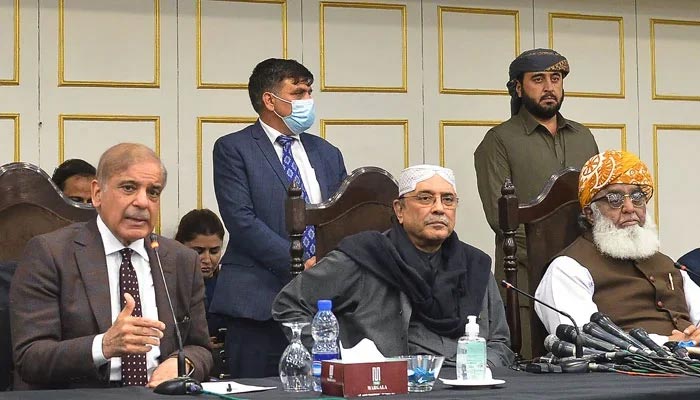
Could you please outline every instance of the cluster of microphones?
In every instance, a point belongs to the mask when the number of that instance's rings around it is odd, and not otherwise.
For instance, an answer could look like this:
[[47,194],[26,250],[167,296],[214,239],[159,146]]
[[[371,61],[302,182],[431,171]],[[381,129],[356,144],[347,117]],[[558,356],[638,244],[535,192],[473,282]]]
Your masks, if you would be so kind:
[[635,328],[627,332],[617,325],[606,315],[600,312],[592,313],[589,322],[582,326],[583,333],[570,315],[549,305],[522,291],[506,281],[501,281],[503,286],[524,295],[570,319],[573,325],[561,324],[556,328],[556,333],[546,337],[544,345],[549,354],[535,359],[533,363],[526,365],[525,369],[530,372],[618,372],[648,374],[676,374],[700,377],[700,360],[691,359],[685,346],[692,343],[669,341],[662,346],[656,343],[643,328]]
[[[583,326],[583,333],[574,326],[566,324],[558,325],[555,334],[549,335],[544,342],[544,346],[552,355],[540,357],[539,361],[559,365],[563,372],[575,372],[598,371],[604,372],[621,371],[633,372],[678,373],[685,374],[685,370],[691,374],[700,373],[700,362],[690,360],[687,349],[677,342],[667,342],[662,346],[656,343],[643,328],[636,328],[626,332],[603,313],[597,312],[591,316],[590,321]],[[577,358],[576,343],[581,343],[583,349]]]

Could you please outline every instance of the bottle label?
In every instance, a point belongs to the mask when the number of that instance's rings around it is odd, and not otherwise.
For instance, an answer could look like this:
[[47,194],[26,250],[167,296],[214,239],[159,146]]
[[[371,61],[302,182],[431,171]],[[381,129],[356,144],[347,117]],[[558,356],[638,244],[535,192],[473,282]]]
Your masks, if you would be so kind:
[[468,380],[481,380],[485,379],[486,357],[486,352],[485,343],[481,341],[468,342],[466,346],[467,350],[466,355],[466,374]]
[[311,356],[313,357],[312,369],[312,373],[314,377],[321,377],[321,371],[322,361],[326,360],[339,359],[339,353],[315,353]]

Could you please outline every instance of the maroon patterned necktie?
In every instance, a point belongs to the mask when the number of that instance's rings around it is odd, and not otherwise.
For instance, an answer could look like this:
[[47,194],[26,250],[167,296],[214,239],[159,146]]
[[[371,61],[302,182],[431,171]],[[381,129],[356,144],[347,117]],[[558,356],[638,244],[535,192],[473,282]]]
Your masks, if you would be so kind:
[[[128,293],[135,299],[135,307],[132,316],[137,317],[142,317],[142,313],[139,290],[138,281],[136,274],[131,261],[131,257],[133,250],[129,248],[120,249],[122,260],[119,273],[120,295],[122,310],[126,304],[124,297],[124,293]],[[129,354],[122,357],[122,382],[123,386],[145,386],[147,383],[147,369],[146,354]]]

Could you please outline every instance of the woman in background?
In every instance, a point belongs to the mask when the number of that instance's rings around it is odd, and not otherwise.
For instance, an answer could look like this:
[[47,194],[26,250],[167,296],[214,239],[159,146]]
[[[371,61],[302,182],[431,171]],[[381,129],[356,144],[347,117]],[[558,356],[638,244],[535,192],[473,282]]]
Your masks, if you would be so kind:
[[222,255],[222,248],[224,236],[224,228],[218,216],[209,209],[194,209],[184,215],[180,221],[175,238],[179,242],[196,251],[199,255],[201,272],[204,278],[206,295],[205,306],[210,336],[216,342],[215,338],[219,332],[219,328],[224,328],[225,324],[220,316],[208,313],[209,305],[215,289],[219,266],[219,262]]

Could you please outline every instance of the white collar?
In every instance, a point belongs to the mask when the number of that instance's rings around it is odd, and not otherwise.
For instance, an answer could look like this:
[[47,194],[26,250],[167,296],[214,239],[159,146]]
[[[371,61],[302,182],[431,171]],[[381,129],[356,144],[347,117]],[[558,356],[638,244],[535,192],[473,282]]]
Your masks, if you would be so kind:
[[[97,225],[104,245],[105,255],[109,255],[119,251],[125,247],[116,237],[106,225],[98,214],[97,221]],[[138,253],[141,257],[147,261],[149,261],[149,257],[145,247],[145,240],[142,238],[130,243],[127,247]]]
[[[259,119],[261,126],[269,139],[273,144],[273,146],[277,139],[277,137],[278,137],[284,134],[272,127],[263,122],[262,119]],[[292,134],[292,135],[284,135],[286,136],[293,138],[291,139],[300,140],[299,135]]]

